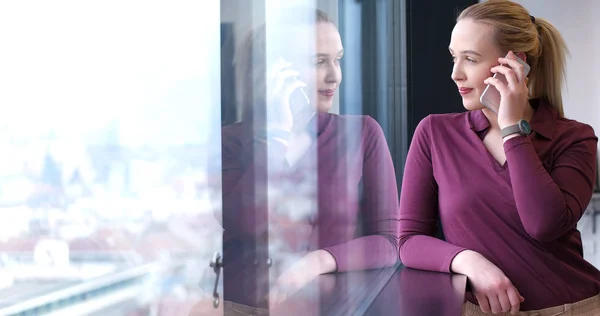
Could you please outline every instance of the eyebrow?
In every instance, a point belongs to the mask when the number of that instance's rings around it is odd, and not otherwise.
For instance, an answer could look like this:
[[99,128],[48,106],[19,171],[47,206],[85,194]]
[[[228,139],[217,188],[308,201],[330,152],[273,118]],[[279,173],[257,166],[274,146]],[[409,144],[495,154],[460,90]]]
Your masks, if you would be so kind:
[[[323,53],[318,53],[314,56],[317,57],[329,57],[329,54]],[[340,55],[344,53],[344,49],[343,49],[336,55]]]
[[[481,54],[474,50],[464,50],[460,52],[460,53],[464,55],[465,54],[469,54],[473,55],[482,56]],[[451,48],[450,47],[449,50],[452,54],[453,52]]]

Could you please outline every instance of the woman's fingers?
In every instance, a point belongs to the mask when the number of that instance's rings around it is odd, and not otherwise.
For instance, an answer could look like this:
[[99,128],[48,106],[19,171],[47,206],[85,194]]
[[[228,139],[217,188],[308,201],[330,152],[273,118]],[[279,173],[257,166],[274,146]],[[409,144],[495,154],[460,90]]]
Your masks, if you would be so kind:
[[494,292],[482,293],[475,294],[480,308],[484,313],[490,313],[497,314],[509,312],[513,315],[518,315],[520,308],[520,304],[524,299],[519,294],[515,287],[513,287],[508,289],[508,290],[498,294]]
[[512,307],[510,299],[507,293],[508,292],[505,292],[498,295],[498,299],[500,304],[501,310],[503,313],[511,311]]
[[481,310],[485,313],[487,313],[491,311],[490,306],[488,299],[489,298],[485,295],[479,294],[475,294],[476,298],[477,298],[478,304]]
[[276,77],[279,72],[286,68],[290,68],[292,65],[292,63],[286,61],[282,58],[278,58],[272,65],[270,70],[269,70],[267,78],[268,78],[272,79]]
[[492,73],[499,73],[505,76],[506,79],[509,86],[518,86],[520,82],[520,80],[518,77],[517,73],[512,69],[508,67],[501,65],[491,68]]
[[299,72],[295,70],[288,68],[286,68],[277,73],[272,93],[277,94],[281,92],[284,88],[286,84],[290,82],[297,81],[295,77],[299,76]]
[[285,97],[289,98],[294,91],[299,88],[304,87],[307,85],[303,82],[299,80],[295,80],[295,81],[289,84],[284,87],[282,92],[281,95]]
[[506,291],[497,295],[493,292],[485,294],[475,294],[479,304],[480,309],[485,313],[490,313],[497,314],[509,312],[513,315],[518,315],[520,308],[520,303],[525,299],[517,293],[519,292],[513,287]]
[[513,315],[517,315],[520,310],[520,303],[524,301],[524,299],[519,293],[516,288],[513,287],[508,289],[507,294],[510,304],[510,313]]
[[502,307],[500,303],[499,296],[492,293],[493,294],[488,295],[487,297],[489,302],[490,308],[492,313],[497,314],[502,312]]
[[493,86],[503,95],[507,92],[507,86],[505,83],[498,79],[493,77],[489,77],[483,81],[485,84],[489,84]]
[[508,65],[514,72],[516,74],[516,78],[520,83],[525,77],[525,68],[517,59],[518,57],[512,52],[511,51],[507,57],[505,57],[499,58],[498,61],[502,64]]

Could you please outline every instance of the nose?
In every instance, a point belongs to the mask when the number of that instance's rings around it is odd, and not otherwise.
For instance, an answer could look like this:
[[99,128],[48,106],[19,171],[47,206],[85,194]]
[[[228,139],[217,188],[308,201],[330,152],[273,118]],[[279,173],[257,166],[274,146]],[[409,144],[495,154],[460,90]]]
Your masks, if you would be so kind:
[[461,62],[457,62],[455,63],[454,63],[451,75],[452,80],[456,82],[459,81],[464,80],[465,78],[464,72],[460,63]]
[[327,72],[325,78],[325,82],[329,84],[339,84],[341,80],[341,68],[337,65],[329,65],[327,68]]

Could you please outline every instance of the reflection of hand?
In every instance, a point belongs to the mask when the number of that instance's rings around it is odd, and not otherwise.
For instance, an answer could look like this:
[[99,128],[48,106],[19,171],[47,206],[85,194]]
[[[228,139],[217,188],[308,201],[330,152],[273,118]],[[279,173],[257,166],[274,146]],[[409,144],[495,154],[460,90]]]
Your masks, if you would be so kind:
[[291,68],[292,64],[280,58],[274,64],[268,73],[268,78],[270,86],[267,108],[267,120],[268,124],[267,129],[281,130],[287,132],[291,132],[294,125],[294,115],[290,103],[290,98],[293,92],[297,89],[307,85],[303,82],[295,78],[299,76],[299,72]]
[[269,301],[271,308],[281,303],[306,285],[319,275],[335,271],[336,267],[336,263],[334,258],[329,252],[322,250],[318,250],[309,253],[281,274],[274,283],[269,294]]
[[520,305],[524,299],[513,284],[499,268],[484,257],[478,253],[470,251],[463,251],[456,256],[452,264],[455,271],[461,273],[460,269],[465,272],[471,285],[473,292],[478,301],[481,310],[485,313],[491,312],[495,314],[502,312],[509,312],[515,316],[519,311]]
[[314,254],[315,253],[309,253],[282,273],[276,280],[270,289],[269,298],[270,307],[273,307],[283,302],[289,297],[308,284],[312,280],[320,274],[318,270],[318,263]]

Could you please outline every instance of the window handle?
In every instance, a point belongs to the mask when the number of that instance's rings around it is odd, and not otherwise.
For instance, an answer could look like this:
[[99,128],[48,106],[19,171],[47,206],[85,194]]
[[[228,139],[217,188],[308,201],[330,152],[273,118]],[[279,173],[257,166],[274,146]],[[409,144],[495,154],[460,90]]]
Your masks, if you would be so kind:
[[219,282],[220,275],[221,273],[221,269],[223,265],[221,256],[219,252],[215,252],[212,259],[208,265],[212,268],[216,275],[215,286],[214,284],[213,295],[213,306],[214,308],[218,308],[220,301],[219,295],[217,290]]

